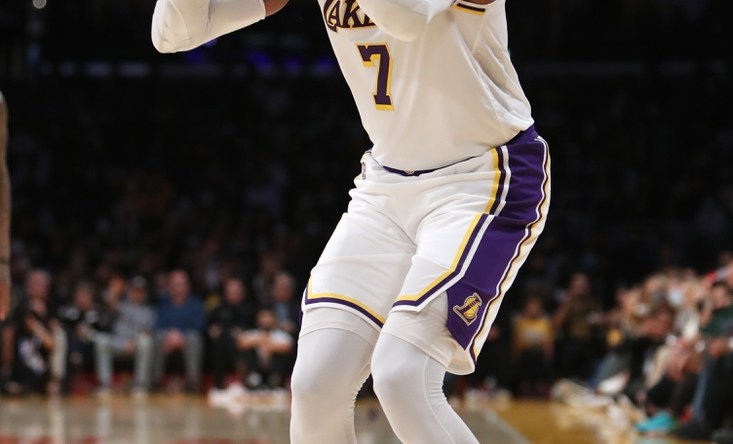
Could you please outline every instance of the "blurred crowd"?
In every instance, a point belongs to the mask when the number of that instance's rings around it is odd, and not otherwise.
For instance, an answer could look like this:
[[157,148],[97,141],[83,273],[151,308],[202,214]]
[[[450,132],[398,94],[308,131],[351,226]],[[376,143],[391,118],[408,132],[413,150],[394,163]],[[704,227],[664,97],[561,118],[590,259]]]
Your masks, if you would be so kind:
[[[671,268],[652,274],[637,285],[618,289],[615,307],[601,311],[584,275],[575,275],[552,315],[528,317],[544,320],[544,329],[535,328],[515,328],[515,351],[522,355],[528,352],[537,362],[554,363],[555,376],[569,379],[555,385],[552,394],[563,401],[593,408],[616,409],[620,406],[630,411],[638,431],[655,435],[671,433],[682,439],[709,440],[718,429],[718,440],[731,439],[733,420],[733,256],[729,252],[721,255],[719,268],[703,274],[687,269]],[[551,373],[542,373],[539,378],[534,374],[526,375],[520,385],[533,380],[548,381]],[[514,325],[520,327],[528,315],[523,313]],[[533,344],[526,348],[527,337]]]
[[[248,281],[234,275],[223,276],[216,290],[200,294],[193,292],[188,272],[182,269],[157,274],[150,280],[140,274],[129,277],[113,273],[104,281],[78,281],[67,298],[60,298],[52,275],[42,269],[31,269],[13,301],[11,316],[0,328],[0,389],[5,395],[92,393],[102,396],[129,390],[134,397],[144,397],[150,392],[184,391],[195,394],[206,392],[214,405],[245,401],[247,391],[273,390],[284,394],[295,357],[300,318],[299,285],[275,255],[264,255],[257,271]],[[551,396],[568,402],[597,407],[621,404],[637,412],[639,432],[674,433],[680,438],[706,439],[733,419],[733,253],[723,253],[718,268],[702,275],[691,269],[669,267],[648,276],[642,282],[617,289],[614,305],[604,310],[588,273],[574,272],[564,285],[547,294],[537,292],[511,294],[521,301],[517,309],[507,306],[493,327],[474,374],[447,381],[450,395],[463,397],[512,395],[545,399]]]
[[239,277],[227,277],[222,284],[221,291],[201,296],[192,292],[187,271],[174,270],[150,283],[140,275],[126,279],[118,275],[111,276],[105,287],[97,287],[91,282],[78,282],[66,303],[54,297],[51,276],[45,271],[35,269],[28,274],[23,295],[14,306],[10,320],[3,325],[0,349],[0,392],[12,396],[31,394],[88,394],[94,391],[98,396],[107,397],[114,393],[129,391],[134,397],[143,398],[151,391],[200,393],[207,388],[212,402],[231,395],[233,389],[241,391],[284,390],[293,363],[300,313],[293,276],[277,268],[255,276],[256,289],[253,294]]
[[[177,270],[157,276],[154,283],[139,275],[127,279],[119,275],[112,275],[103,287],[89,281],[80,281],[74,287],[68,300],[62,300],[55,294],[51,274],[36,268],[28,273],[23,290],[13,304],[10,318],[2,326],[2,340],[0,344],[0,390],[4,393],[18,396],[30,393],[66,394],[88,392],[92,383],[99,396],[107,396],[115,389],[130,389],[135,396],[144,396],[151,390],[184,390],[191,393],[200,393],[204,382],[214,390],[223,389],[233,380],[252,390],[284,388],[294,359],[300,312],[294,277],[275,266],[254,276],[252,288],[234,275],[224,279],[220,291],[202,295],[193,294],[187,271]],[[115,388],[114,368],[118,364],[131,371],[132,377]],[[170,374],[181,377],[167,379]],[[210,375],[204,379],[204,370]]]

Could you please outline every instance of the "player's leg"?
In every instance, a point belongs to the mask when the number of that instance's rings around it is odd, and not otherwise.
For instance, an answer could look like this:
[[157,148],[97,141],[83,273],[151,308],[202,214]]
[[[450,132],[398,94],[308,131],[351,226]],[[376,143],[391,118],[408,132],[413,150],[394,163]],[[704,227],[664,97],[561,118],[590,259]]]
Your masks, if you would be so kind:
[[[374,344],[358,334],[343,329],[327,328],[316,330],[306,334],[300,338],[298,351],[299,357],[296,362],[291,382],[291,388],[293,393],[291,426],[290,430],[291,442],[295,444],[356,444],[353,419],[355,398],[370,372],[369,364]],[[331,308],[323,308],[318,310],[337,312],[331,314],[350,316],[355,324],[367,322],[359,317],[345,311]],[[306,355],[311,359],[303,359]]]
[[411,331],[434,343],[432,350],[449,357],[454,351],[454,341],[445,328],[446,297],[434,301],[425,309],[419,313],[394,312],[390,314],[384,331],[380,336],[372,358],[372,371],[375,391],[394,431],[402,442],[428,444],[466,444],[479,442],[464,422],[449,404],[443,391],[443,383],[446,371],[446,362],[440,362],[421,348],[388,332],[397,329]]
[[[534,134],[524,133],[515,141],[491,152],[485,166],[476,166],[470,161],[452,176],[435,177],[435,181],[446,186],[426,187],[427,201],[442,203],[440,209],[429,211],[421,222],[418,232],[418,248],[402,290],[381,333],[372,362],[372,370],[378,395],[392,427],[403,441],[427,443],[456,442],[475,442],[442,398],[442,388],[437,381],[442,374],[433,363],[416,351],[409,352],[402,342],[410,344],[453,373],[463,374],[471,372],[504,296],[543,228],[549,201],[549,159],[546,144]],[[407,363],[404,358],[395,363],[400,354],[412,356],[415,362]],[[417,412],[430,412],[431,421],[427,421]],[[420,380],[410,375],[413,370],[423,375]],[[449,435],[458,441],[446,441]],[[401,392],[401,396],[394,396],[395,391]]]
[[402,230],[387,216],[379,201],[384,202],[384,192],[378,195],[375,204],[373,197],[380,192],[373,189],[368,180],[357,181],[348,212],[341,220],[313,271],[303,302],[304,314],[295,366],[292,378],[292,400],[291,443],[296,444],[356,444],[353,419],[355,397],[370,372],[369,362],[380,330],[410,266],[410,260],[415,251],[415,246]]

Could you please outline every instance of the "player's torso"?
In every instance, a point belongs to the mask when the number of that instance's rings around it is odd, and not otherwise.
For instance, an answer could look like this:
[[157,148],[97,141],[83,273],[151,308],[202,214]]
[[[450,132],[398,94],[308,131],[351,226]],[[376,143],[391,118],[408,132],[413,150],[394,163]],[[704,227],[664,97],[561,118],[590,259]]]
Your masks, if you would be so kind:
[[506,23],[503,0],[497,0],[487,5],[480,5],[460,0],[449,9],[434,18],[420,37],[413,42],[400,41],[381,31],[360,9],[356,0],[319,0],[327,31],[342,71],[352,91],[365,128],[374,144],[373,155],[380,164],[405,170],[434,168],[482,154],[491,147],[502,144],[532,123],[529,105],[522,91],[508,55]]

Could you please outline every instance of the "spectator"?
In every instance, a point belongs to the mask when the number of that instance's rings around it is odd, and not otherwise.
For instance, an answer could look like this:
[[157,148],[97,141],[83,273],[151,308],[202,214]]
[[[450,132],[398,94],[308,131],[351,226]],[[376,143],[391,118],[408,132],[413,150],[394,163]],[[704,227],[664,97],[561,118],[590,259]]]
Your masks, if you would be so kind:
[[63,392],[68,392],[71,387],[72,379],[77,375],[93,369],[94,357],[94,343],[95,335],[109,330],[111,322],[108,313],[100,309],[95,303],[94,287],[88,282],[81,282],[74,289],[71,304],[62,306],[57,311],[57,317],[64,329],[68,349],[65,364],[65,376],[63,382]]
[[295,280],[289,273],[283,272],[279,272],[275,274],[272,286],[272,299],[273,297],[272,309],[277,320],[278,328],[287,332],[296,337],[299,329],[300,313],[300,301],[295,298],[295,293],[296,289]]
[[41,270],[32,270],[28,275],[26,281],[26,296],[15,309],[8,325],[4,327],[2,338],[4,343],[4,351],[0,365],[0,375],[4,375],[7,380],[2,390],[15,395],[29,392],[41,392],[58,393],[60,387],[59,382],[63,376],[65,352],[65,340],[63,332],[51,316],[48,303],[51,282],[49,273]]
[[134,381],[133,394],[137,396],[145,396],[150,388],[150,381],[152,369],[153,349],[153,343],[151,334],[155,325],[155,312],[150,306],[146,305],[147,293],[146,280],[139,275],[130,280],[126,298],[117,303],[118,292],[112,292],[108,294],[108,303],[116,315],[111,333],[102,333],[95,336],[96,368],[100,386],[99,393],[104,396],[109,393],[112,381],[113,361],[115,357],[134,357]]
[[525,302],[523,309],[519,317],[514,322],[514,353],[519,381],[519,394],[527,396],[545,397],[548,392],[552,373],[551,368],[553,356],[554,338],[553,325],[543,308],[542,300],[537,297],[528,297]]
[[566,377],[576,377],[584,380],[589,377],[599,356],[596,338],[597,331],[596,325],[600,318],[600,304],[591,292],[590,279],[585,273],[576,273],[571,278],[567,290],[554,315],[554,325],[559,334],[557,345],[557,364],[560,375]]
[[261,253],[259,260],[259,270],[254,276],[252,282],[253,292],[259,307],[269,306],[273,301],[273,295],[272,293],[275,277],[282,269],[281,259],[278,254],[273,251],[268,250]]
[[289,371],[288,364],[291,360],[294,347],[294,340],[291,335],[277,327],[277,320],[272,310],[268,309],[261,309],[257,314],[257,327],[240,334],[237,339],[237,346],[242,352],[247,364],[246,384],[250,388],[266,387],[271,388],[284,388],[285,377]]
[[726,283],[720,282],[713,286],[709,301],[701,317],[701,332],[704,336],[706,344],[703,363],[693,398],[691,419],[673,432],[677,438],[695,440],[710,440],[714,431],[722,426],[727,415],[733,414],[733,349],[730,345],[733,334],[733,293]]
[[158,306],[155,333],[155,353],[153,373],[153,381],[158,386],[162,381],[166,360],[175,352],[182,352],[186,376],[186,387],[188,392],[199,392],[203,352],[203,343],[201,335],[205,325],[205,311],[202,302],[196,297],[190,294],[190,285],[188,275],[184,270],[174,270],[168,276],[168,292]]
[[208,332],[212,347],[212,368],[214,375],[214,388],[219,390],[224,388],[224,377],[227,369],[242,367],[236,365],[237,348],[235,338],[239,331],[249,330],[255,326],[255,312],[249,300],[242,280],[237,278],[228,278],[224,284],[224,293],[222,303],[214,309],[210,316]]

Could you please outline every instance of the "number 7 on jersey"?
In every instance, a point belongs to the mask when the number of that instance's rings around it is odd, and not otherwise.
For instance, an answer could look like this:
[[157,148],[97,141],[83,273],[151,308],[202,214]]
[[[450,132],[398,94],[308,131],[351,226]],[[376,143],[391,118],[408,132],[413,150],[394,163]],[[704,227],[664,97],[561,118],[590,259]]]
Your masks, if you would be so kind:
[[388,48],[386,44],[359,44],[357,47],[359,51],[365,67],[375,67],[375,61],[378,67],[375,92],[373,94],[375,105],[378,110],[393,110],[394,106],[390,95],[392,68],[392,60]]

